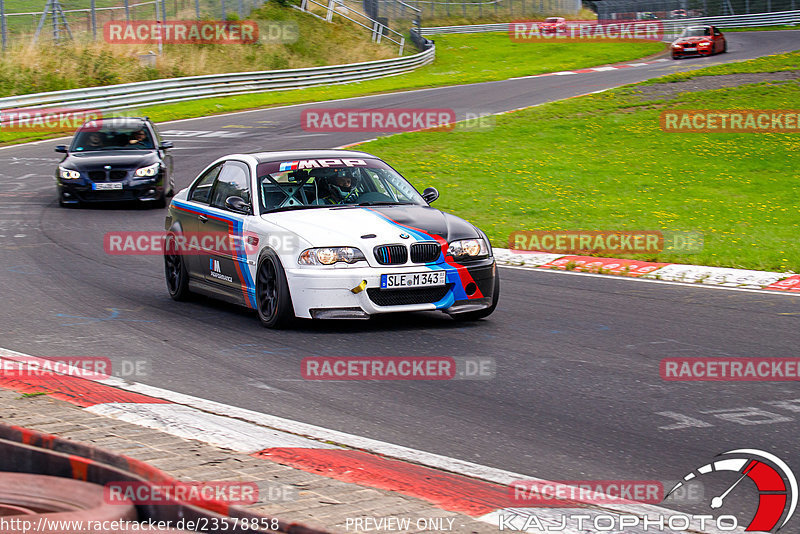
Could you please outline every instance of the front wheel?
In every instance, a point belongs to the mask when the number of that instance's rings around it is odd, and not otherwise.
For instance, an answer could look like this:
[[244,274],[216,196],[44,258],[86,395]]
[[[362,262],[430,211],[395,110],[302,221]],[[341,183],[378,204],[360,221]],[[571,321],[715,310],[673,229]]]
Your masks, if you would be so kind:
[[188,284],[188,272],[186,268],[183,256],[177,250],[174,236],[169,236],[165,244],[165,252],[164,256],[166,284],[171,298],[177,301],[183,301],[188,299],[190,295]]
[[295,318],[290,292],[283,267],[277,255],[272,251],[267,251],[262,257],[258,266],[256,284],[256,302],[258,316],[263,325],[269,328],[282,328],[290,325]]
[[482,319],[492,314],[495,310],[497,306],[499,298],[500,286],[499,273],[496,273],[492,300],[490,307],[475,311],[458,314],[454,314],[452,318],[457,321],[473,321]]

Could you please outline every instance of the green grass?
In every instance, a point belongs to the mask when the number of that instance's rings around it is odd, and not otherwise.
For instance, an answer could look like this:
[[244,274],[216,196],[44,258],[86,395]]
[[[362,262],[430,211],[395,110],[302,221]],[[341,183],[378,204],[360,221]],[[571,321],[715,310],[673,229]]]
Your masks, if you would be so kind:
[[[664,51],[665,44],[648,41],[606,42],[579,42],[561,43],[546,41],[512,43],[504,32],[480,34],[438,36],[437,41],[436,60],[433,64],[402,75],[351,84],[333,85],[297,90],[268,92],[231,97],[206,99],[181,103],[145,107],[127,112],[131,114],[147,115],[158,122],[183,118],[206,116],[225,112],[342,98],[420,88],[491,81],[555,71],[589,67],[610,62],[631,60]],[[0,132],[0,143],[20,142],[44,138],[49,135],[29,132]]]
[[[749,108],[792,109],[800,102],[800,83],[756,84],[680,95],[670,100],[644,101],[636,86],[552,103],[497,117],[495,129],[487,131],[426,132],[402,134],[363,144],[357,147],[386,159],[418,187],[436,186],[442,194],[435,206],[464,217],[484,229],[495,246],[507,247],[509,233],[522,230],[650,230],[701,231],[706,244],[700,253],[690,255],[668,254],[633,256],[638,259],[777,271],[800,270],[800,214],[796,208],[800,201],[800,134],[756,133],[665,133],[660,130],[659,115],[662,110],[676,108],[713,109]],[[798,59],[796,54],[764,61],[764,65],[791,64]]]

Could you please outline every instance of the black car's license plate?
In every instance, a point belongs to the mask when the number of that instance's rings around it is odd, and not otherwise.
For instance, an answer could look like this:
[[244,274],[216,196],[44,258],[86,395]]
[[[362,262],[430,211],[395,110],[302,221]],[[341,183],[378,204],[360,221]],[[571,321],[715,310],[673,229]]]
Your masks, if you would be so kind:
[[381,275],[381,289],[424,287],[445,285],[446,281],[446,271],[431,271],[429,272],[398,274],[385,274]]

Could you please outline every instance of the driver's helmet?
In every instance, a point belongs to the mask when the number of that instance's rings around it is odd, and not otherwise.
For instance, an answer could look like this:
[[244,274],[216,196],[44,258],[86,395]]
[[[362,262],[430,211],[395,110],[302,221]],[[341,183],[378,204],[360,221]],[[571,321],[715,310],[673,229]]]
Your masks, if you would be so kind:
[[310,176],[314,177],[319,184],[320,196],[326,198],[330,198],[337,201],[343,200],[350,196],[356,187],[358,182],[357,178],[350,169],[342,168],[318,168],[310,171]]

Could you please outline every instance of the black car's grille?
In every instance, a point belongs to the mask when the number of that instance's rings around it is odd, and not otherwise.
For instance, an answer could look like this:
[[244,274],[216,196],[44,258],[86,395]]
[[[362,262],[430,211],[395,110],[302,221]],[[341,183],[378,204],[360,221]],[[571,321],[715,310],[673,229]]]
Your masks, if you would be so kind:
[[386,290],[375,288],[368,288],[367,293],[371,301],[377,305],[382,306],[389,306],[406,305],[437,302],[446,296],[447,292],[452,288],[453,284],[448,284],[444,286],[415,288],[409,289]]
[[113,181],[122,181],[127,177],[128,171],[124,170],[111,170],[109,174],[110,174],[110,180]]
[[377,262],[382,265],[394,265],[405,264],[408,259],[408,250],[405,245],[382,245],[374,248],[373,252]]
[[107,180],[107,176],[106,171],[89,171],[88,174],[90,180],[94,182],[104,182]]
[[416,243],[411,245],[411,259],[412,263],[424,263],[435,262],[439,257],[441,250],[441,246],[436,243]]

